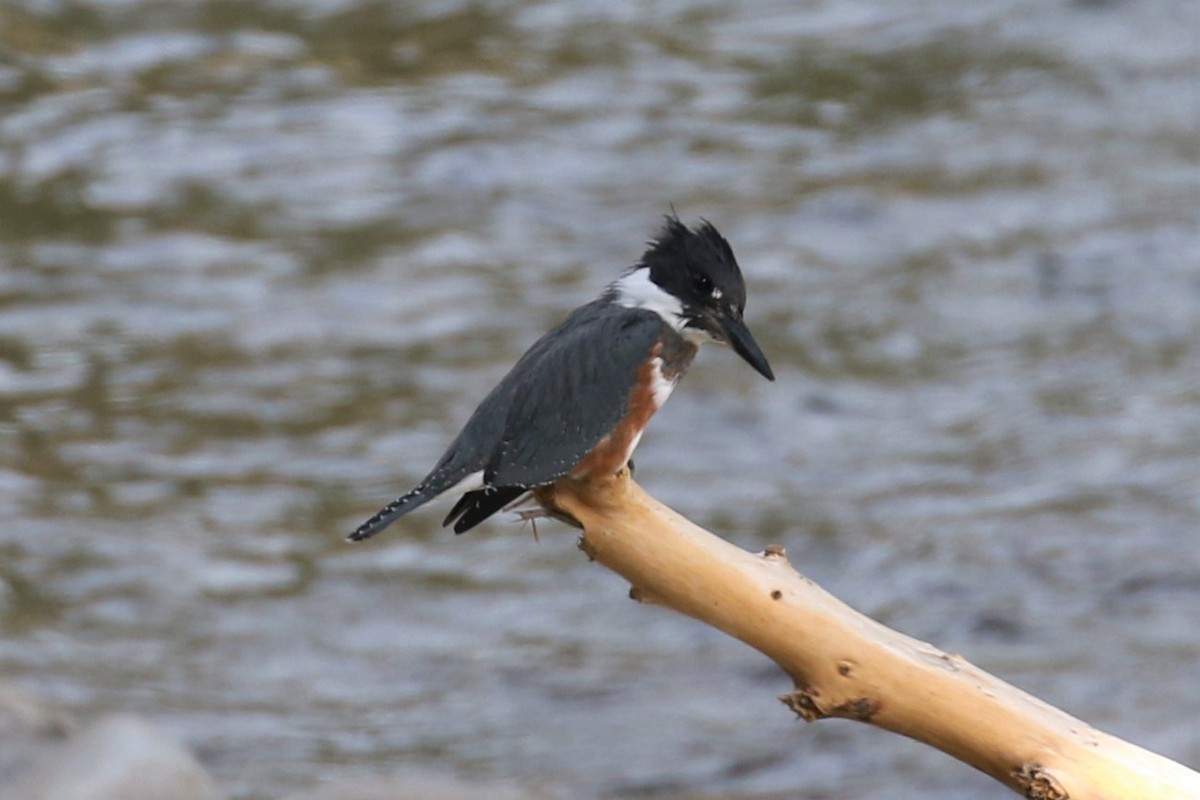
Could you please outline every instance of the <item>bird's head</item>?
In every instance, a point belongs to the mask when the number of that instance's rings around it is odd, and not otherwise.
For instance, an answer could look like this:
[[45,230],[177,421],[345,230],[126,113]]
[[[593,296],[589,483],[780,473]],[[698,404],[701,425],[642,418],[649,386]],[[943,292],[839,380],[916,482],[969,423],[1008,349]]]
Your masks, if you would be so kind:
[[672,215],[666,218],[663,226],[636,266],[615,284],[618,303],[654,310],[683,334],[692,337],[703,337],[730,344],[736,353],[767,379],[774,381],[774,374],[765,356],[743,321],[746,294],[744,280],[730,245],[711,223],[705,221],[691,230]]

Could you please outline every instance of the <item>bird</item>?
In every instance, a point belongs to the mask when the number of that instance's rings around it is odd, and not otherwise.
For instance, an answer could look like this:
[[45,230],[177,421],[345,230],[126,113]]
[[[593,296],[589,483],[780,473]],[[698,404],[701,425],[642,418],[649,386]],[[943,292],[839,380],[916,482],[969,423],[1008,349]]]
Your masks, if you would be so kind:
[[483,400],[432,469],[415,487],[381,509],[346,537],[350,541],[367,540],[410,512],[441,495],[462,495],[441,523],[461,534],[501,510],[517,504],[526,494],[564,479],[578,480],[619,473],[629,462],[650,418],[664,405],[705,341],[725,343],[769,382],[776,379],[767,359],[743,319],[746,297],[744,279],[729,242],[705,219],[689,229],[672,210],[640,258],[596,298],[571,312],[563,322],[536,341]]

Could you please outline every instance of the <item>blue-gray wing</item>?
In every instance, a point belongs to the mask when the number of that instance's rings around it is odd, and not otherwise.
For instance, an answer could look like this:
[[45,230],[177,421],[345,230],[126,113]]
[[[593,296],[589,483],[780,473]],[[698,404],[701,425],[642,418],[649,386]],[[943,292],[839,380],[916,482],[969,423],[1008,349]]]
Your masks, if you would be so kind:
[[503,438],[484,476],[488,485],[530,487],[547,484],[567,474],[626,414],[638,372],[658,340],[665,322],[654,312],[604,304],[588,304],[532,347],[504,381],[512,381]]

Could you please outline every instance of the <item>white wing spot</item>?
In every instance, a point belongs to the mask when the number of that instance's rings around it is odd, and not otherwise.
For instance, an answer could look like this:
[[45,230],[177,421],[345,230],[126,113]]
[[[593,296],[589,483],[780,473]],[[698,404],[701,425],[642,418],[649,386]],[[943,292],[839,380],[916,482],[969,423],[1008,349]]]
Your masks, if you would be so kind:
[[483,469],[465,476],[466,477],[440,494],[451,494],[464,493],[480,489],[485,487],[483,480],[484,473]]

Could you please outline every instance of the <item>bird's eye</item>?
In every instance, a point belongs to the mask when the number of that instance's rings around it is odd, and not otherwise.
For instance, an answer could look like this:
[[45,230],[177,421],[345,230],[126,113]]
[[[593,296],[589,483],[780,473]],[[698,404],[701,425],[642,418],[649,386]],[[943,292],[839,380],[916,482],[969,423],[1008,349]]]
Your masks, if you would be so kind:
[[702,295],[707,295],[711,293],[713,289],[713,285],[711,280],[707,275],[699,274],[694,277],[694,286],[697,292]]

